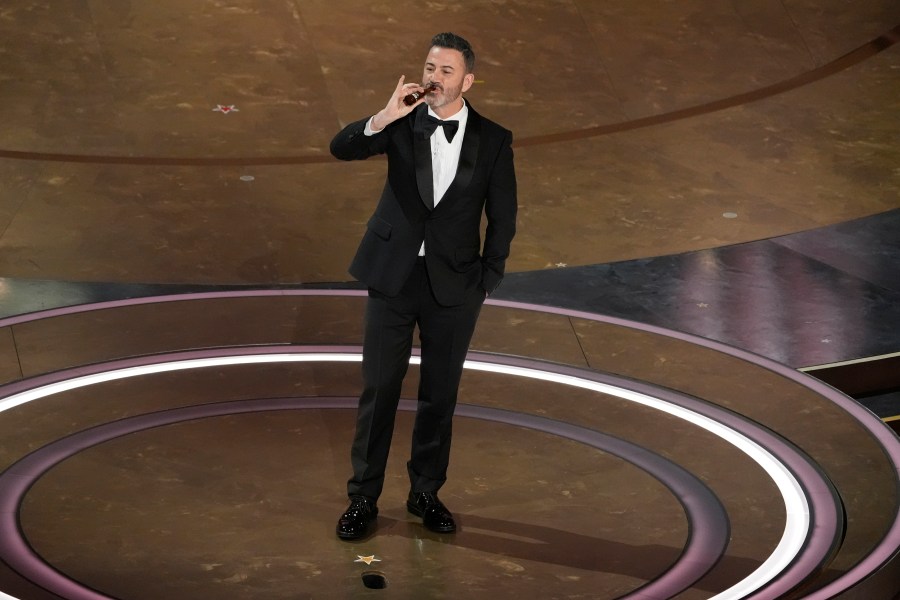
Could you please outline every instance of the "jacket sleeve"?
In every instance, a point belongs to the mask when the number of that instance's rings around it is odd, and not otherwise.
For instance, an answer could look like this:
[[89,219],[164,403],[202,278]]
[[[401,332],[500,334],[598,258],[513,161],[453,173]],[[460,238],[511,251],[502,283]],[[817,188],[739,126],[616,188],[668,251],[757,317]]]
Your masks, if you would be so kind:
[[388,129],[392,124],[383,130],[370,136],[365,135],[365,128],[370,116],[349,124],[334,137],[330,145],[330,152],[336,158],[342,160],[362,160],[374,155],[384,153],[389,139]]
[[487,222],[482,257],[483,268],[482,285],[490,295],[500,283],[505,271],[505,263],[510,251],[511,243],[516,231],[517,201],[517,188],[512,149],[512,133],[507,130],[492,170],[485,207]]

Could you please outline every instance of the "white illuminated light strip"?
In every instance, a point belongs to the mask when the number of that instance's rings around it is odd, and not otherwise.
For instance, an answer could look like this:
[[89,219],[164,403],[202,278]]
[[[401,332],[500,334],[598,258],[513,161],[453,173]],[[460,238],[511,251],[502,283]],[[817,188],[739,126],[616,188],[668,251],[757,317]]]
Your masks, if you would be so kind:
[[801,550],[808,535],[810,526],[810,514],[808,502],[799,483],[790,471],[768,451],[742,434],[716,421],[687,409],[644,394],[572,376],[526,368],[471,361],[466,361],[466,367],[473,369],[539,379],[595,391],[645,405],[689,422],[710,432],[736,447],[757,463],[772,479],[780,491],[785,504],[786,514],[785,528],[780,542],[766,561],[746,578],[728,589],[710,598],[710,600],[727,600],[743,598],[780,574]]
[[209,367],[249,364],[287,362],[361,362],[361,356],[357,354],[325,353],[310,353],[306,354],[269,354],[200,358],[131,367],[77,377],[12,395],[0,401],[0,413],[19,405],[51,395],[90,385],[142,375]]
[[[782,495],[786,511],[785,529],[777,547],[765,562],[746,578],[709,600],[737,600],[758,589],[776,577],[787,567],[802,548],[809,532],[810,522],[809,506],[800,484],[789,470],[768,451],[744,435],[714,420],[684,408],[644,394],[573,376],[534,369],[467,360],[464,366],[469,369],[537,379],[590,390],[614,396],[659,410],[703,428],[736,447],[751,458],[772,478]],[[285,362],[361,362],[361,355],[357,353],[317,353],[246,355],[193,359],[126,368],[77,377],[15,394],[0,400],[0,412],[61,392],[109,381],[144,375],[206,367]],[[18,599],[0,592],[0,600],[14,600]],[[420,364],[420,358],[414,355],[410,360],[410,364]]]

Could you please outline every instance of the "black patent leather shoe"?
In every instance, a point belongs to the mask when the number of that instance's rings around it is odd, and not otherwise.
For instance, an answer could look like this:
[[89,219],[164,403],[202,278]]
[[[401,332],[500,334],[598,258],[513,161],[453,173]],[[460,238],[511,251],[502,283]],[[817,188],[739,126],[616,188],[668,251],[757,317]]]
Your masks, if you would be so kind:
[[366,536],[371,526],[375,523],[378,510],[375,501],[364,496],[356,495],[350,497],[350,504],[347,510],[341,515],[336,528],[337,536],[343,540],[355,540]]
[[431,531],[438,533],[452,533],[456,531],[456,525],[452,514],[437,497],[436,493],[428,492],[410,492],[407,502],[407,508],[409,512],[423,519],[423,525]]

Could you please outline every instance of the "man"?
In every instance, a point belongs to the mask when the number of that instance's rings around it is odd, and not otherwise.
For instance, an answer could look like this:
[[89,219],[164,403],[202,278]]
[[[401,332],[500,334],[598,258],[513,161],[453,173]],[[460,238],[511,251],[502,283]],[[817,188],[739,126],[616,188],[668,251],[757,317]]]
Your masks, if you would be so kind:
[[[348,125],[331,141],[331,153],[340,160],[360,160],[382,153],[388,157],[386,185],[350,268],[350,273],[368,286],[362,368],[363,381],[351,458],[353,474],[348,483],[350,505],[337,524],[337,537],[347,540],[363,538],[376,520],[402,382],[407,371],[415,325],[419,325],[421,353],[420,380],[411,454],[407,467],[410,480],[407,508],[431,531],[450,534],[457,529],[453,516],[436,495],[446,479],[450,448],[452,419],[465,357],[484,298],[501,282],[515,228],[517,202],[511,132],[482,117],[461,97],[474,83],[474,54],[468,42],[453,33],[436,34],[427,55],[421,85],[400,80],[385,107],[375,115]],[[488,218],[483,248],[481,242],[482,213]],[[429,83],[435,88],[424,94]]]

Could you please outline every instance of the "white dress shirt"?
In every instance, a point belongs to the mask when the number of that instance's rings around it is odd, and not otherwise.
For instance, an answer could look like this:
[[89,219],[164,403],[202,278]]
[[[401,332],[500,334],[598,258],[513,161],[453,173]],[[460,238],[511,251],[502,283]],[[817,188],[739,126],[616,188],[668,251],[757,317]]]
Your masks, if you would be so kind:
[[[430,139],[432,160],[434,206],[437,206],[455,177],[457,169],[468,116],[468,108],[464,99],[463,106],[456,114],[442,120],[449,121],[455,120],[459,121],[459,127],[453,138],[452,142],[447,140],[443,127],[437,127]],[[372,118],[370,118],[365,127],[365,135],[374,135],[381,131],[372,129]],[[419,256],[425,256],[425,245],[423,241],[419,251]],[[436,118],[441,118],[428,106],[428,114]]]

